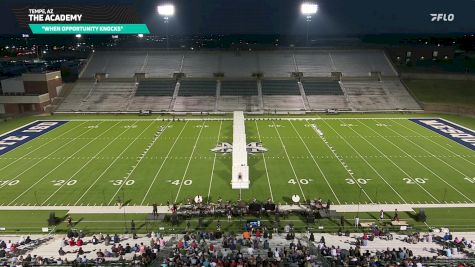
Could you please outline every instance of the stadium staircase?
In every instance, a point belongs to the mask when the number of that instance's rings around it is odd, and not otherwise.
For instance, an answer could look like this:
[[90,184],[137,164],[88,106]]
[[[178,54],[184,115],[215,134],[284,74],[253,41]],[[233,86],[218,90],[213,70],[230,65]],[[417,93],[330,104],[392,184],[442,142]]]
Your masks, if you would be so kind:
[[310,110],[310,107],[308,99],[302,84],[299,80],[297,83],[300,93],[302,97],[302,102],[303,100],[304,106],[306,111]]

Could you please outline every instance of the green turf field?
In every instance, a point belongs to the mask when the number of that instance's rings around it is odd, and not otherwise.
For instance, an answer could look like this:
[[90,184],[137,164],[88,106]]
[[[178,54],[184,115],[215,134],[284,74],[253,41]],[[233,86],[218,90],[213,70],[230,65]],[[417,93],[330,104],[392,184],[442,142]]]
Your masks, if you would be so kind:
[[[131,205],[149,205],[153,203],[180,202],[199,194],[213,202],[219,197],[231,200],[256,198],[262,200],[271,199],[279,203],[290,202],[290,195],[297,194],[306,200],[320,197],[335,204],[384,203],[473,203],[475,199],[475,155],[474,151],[404,118],[343,118],[339,117],[314,120],[294,120],[282,119],[246,121],[247,142],[261,141],[269,152],[249,156],[251,185],[249,190],[232,190],[230,185],[231,169],[231,154],[214,154],[210,150],[219,142],[232,142],[232,120],[207,120],[139,120],[134,118],[125,119],[73,120],[5,154],[0,157],[0,205],[33,205],[52,206],[93,205],[115,205],[119,199]],[[317,134],[310,124],[315,124],[324,132],[323,137]],[[160,126],[165,129],[161,135],[156,135]]]
[[[148,121],[128,120],[71,121],[57,129],[30,142],[0,157],[1,183],[2,194],[0,203],[4,205],[114,205],[119,197],[135,205],[146,205],[184,200],[198,194],[212,198],[237,199],[241,193],[244,199],[258,198],[263,199],[271,198],[280,203],[288,202],[291,194],[299,194],[305,199],[319,197],[331,199],[333,203],[419,203],[472,202],[474,169],[475,163],[473,151],[404,119],[329,119],[314,121],[267,120],[247,121],[246,126],[248,141],[261,140],[270,152],[250,156],[249,163],[251,167],[251,188],[241,192],[229,188],[231,155],[215,154],[209,151],[219,141],[231,141],[232,121],[170,121],[152,120]],[[323,139],[309,126],[314,122],[325,132]],[[157,128],[167,126],[162,135],[155,139]]]

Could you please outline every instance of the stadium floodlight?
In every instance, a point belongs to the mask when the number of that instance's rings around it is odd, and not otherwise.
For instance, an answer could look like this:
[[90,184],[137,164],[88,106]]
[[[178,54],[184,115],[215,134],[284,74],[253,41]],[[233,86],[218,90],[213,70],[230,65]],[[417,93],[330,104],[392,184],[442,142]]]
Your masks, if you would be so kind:
[[301,4],[301,12],[305,17],[306,15],[306,20],[307,24],[306,29],[306,45],[308,45],[309,26],[312,16],[316,14],[318,10],[318,5],[314,3],[305,2]]
[[303,15],[310,16],[316,14],[318,10],[318,5],[314,3],[302,3],[301,8],[301,12]]
[[174,15],[175,11],[175,9],[174,5],[168,4],[164,4],[166,5],[161,5],[157,7],[158,14],[166,18]]
[[170,4],[165,4],[157,6],[157,11],[159,15],[163,17],[165,25],[166,33],[166,48],[168,49],[169,44],[168,31],[168,25],[169,17],[173,16],[175,12],[175,8],[174,5]]

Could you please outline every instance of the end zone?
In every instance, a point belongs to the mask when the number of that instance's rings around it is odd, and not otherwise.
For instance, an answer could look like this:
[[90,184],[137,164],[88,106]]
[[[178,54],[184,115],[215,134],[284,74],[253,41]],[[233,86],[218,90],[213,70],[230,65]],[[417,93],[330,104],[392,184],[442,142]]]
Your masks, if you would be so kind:
[[453,123],[449,121],[441,119],[409,119],[412,121],[426,128],[431,130],[452,140],[466,147],[475,151],[475,132],[472,130]]
[[6,133],[0,136],[0,156],[28,142],[33,139],[42,135],[68,122],[66,121],[36,121],[22,127]]

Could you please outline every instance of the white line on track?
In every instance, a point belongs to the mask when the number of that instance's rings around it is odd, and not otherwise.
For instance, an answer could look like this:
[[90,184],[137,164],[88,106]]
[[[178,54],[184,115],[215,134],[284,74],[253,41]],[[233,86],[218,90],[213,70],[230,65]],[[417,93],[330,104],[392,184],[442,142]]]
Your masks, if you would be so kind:
[[393,190],[396,195],[398,195],[401,200],[405,203],[407,203],[407,202],[387,181],[368,161],[359,153],[356,148],[342,136],[331,126],[328,123],[327,125],[348,145],[367,165],[389,186],[392,190]]
[[[462,196],[468,200],[472,202],[473,202],[471,199],[461,192],[456,188],[449,183],[437,174],[435,173],[429,168],[425,165],[423,164],[411,155],[401,148],[396,144],[388,139],[384,137],[381,137],[396,147],[410,158],[413,160],[425,169],[441,180],[443,182],[457,192]],[[367,125],[363,123],[362,124],[364,125],[369,129],[374,132],[378,135],[381,136],[379,133]]]
[[[267,179],[269,187],[271,198],[272,202],[273,200],[274,202],[272,189],[271,185],[268,170],[266,160],[263,152],[262,154],[261,152],[263,160],[266,174]],[[259,142],[262,142],[261,137],[259,129],[257,122],[258,121],[255,121],[256,129],[258,134]]]
[[[82,165],[80,169],[76,171],[73,175],[68,178],[68,180],[59,186],[56,191],[55,191],[41,204],[43,205],[52,197],[58,192],[73,178],[79,173],[87,166],[101,153],[106,149],[113,143],[121,136],[131,129],[132,128],[128,127],[107,144],[106,146],[101,149],[85,163]],[[138,122],[135,122],[131,125],[134,125]],[[117,125],[120,123],[116,123],[113,127]]]
[[[410,175],[405,171],[398,165],[392,160],[384,153],[372,143],[364,137],[359,134],[358,132],[353,129],[353,127],[347,127],[349,128],[355,133],[358,135],[364,140],[371,146],[375,149],[398,169],[405,174],[405,176],[414,180],[411,175]],[[441,202],[436,198],[420,184],[418,183],[414,183],[418,186],[431,197],[436,201],[439,202]],[[344,122],[342,121],[340,120],[340,122]]]
[[[146,149],[144,153],[140,156],[139,160],[133,165],[132,169],[122,181],[123,181],[117,190],[111,198],[108,204],[109,206],[115,198],[116,196],[126,183],[128,180],[132,175],[136,169],[140,164],[145,157],[145,156],[151,149],[158,139],[163,133],[162,131],[159,136],[153,140],[149,148]],[[166,125],[168,126],[171,122],[170,122]],[[125,201],[125,199],[121,200],[124,201]]]
[[150,124],[145,128],[136,136],[137,138],[135,139],[126,146],[122,151],[109,165],[96,179],[81,196],[81,197],[78,198],[74,204],[76,206],[81,200],[90,190],[102,177],[103,175],[107,173],[107,172],[121,157],[127,150],[130,146],[131,147],[139,138],[149,127],[153,125],[153,120],[151,124]]
[[292,122],[292,121],[289,120],[290,123],[292,127],[297,134],[300,139],[304,145],[307,151],[311,157],[316,166],[323,177],[328,186],[332,192],[338,203],[338,204],[342,204],[341,203],[334,190],[330,184],[325,174],[322,170],[320,166],[315,159],[313,155],[305,142],[302,138],[300,134],[295,127]]
[[287,151],[286,148],[285,144],[284,144],[279,132],[276,126],[274,121],[272,121],[272,122],[274,126],[273,128],[275,129],[277,133],[282,146],[287,157],[289,163],[291,167],[293,173],[301,192],[305,202],[307,201],[307,200],[303,191],[298,177],[291,161]]
[[[214,174],[215,164],[217,155],[216,151],[214,154],[213,163],[212,169],[210,177],[209,190],[208,188],[207,202],[209,202],[210,198],[212,183]],[[218,135],[216,143],[217,144],[219,143],[221,130],[222,126],[222,122],[221,120],[219,127]]]
[[[93,139],[87,143],[77,150],[65,160],[60,163],[55,167],[49,171],[49,172],[39,179],[36,182],[10,202],[9,205],[14,202],[30,190],[35,186],[42,181],[57,169],[67,162],[68,162],[69,158],[73,156],[81,151],[85,148],[90,144],[96,140],[97,139]],[[98,138],[106,133],[119,123],[120,122],[118,122],[104,131],[99,135],[96,137]]]
[[[440,147],[461,159],[462,159],[468,163],[475,166],[475,163],[456,153],[435,141],[428,137],[408,127],[403,124],[396,121],[392,121],[395,123],[417,134],[427,140]],[[440,136],[441,138],[445,138],[444,136]]]
[[166,161],[167,161],[170,154],[173,150],[182,133],[186,127],[188,123],[188,121],[186,121],[185,124],[179,134],[175,138],[175,140],[164,159],[159,169],[156,173],[143,199],[141,203],[142,206],[144,202],[154,184]]
[[179,195],[185,178],[189,167],[195,150],[199,139],[201,135],[202,131],[204,127],[203,126],[205,122],[203,120],[202,126],[200,129],[199,133],[194,144],[191,154],[186,167],[177,193],[176,197],[174,201],[176,203]]
[[[52,142],[57,140],[62,136],[79,127],[86,123],[87,122],[83,122],[81,123],[75,127],[70,129],[54,138],[51,138],[51,140],[42,144],[36,148],[32,150],[31,149],[28,153],[22,154],[22,156],[18,158],[14,161],[5,166],[3,166],[0,170],[1,171],[6,168],[13,164],[19,160],[23,158],[43,147]],[[71,139],[75,139],[77,138],[73,138]],[[37,138],[33,139],[34,140]],[[14,151],[13,149],[12,151]]]
[[350,176],[351,178],[354,182],[366,196],[371,203],[373,203],[373,202],[369,195],[368,195],[366,191],[360,184],[354,176],[353,172],[348,169],[348,164],[347,164],[343,161],[342,157],[340,157],[329,143],[325,138],[319,135],[318,135],[323,142],[332,153],[338,161]]

